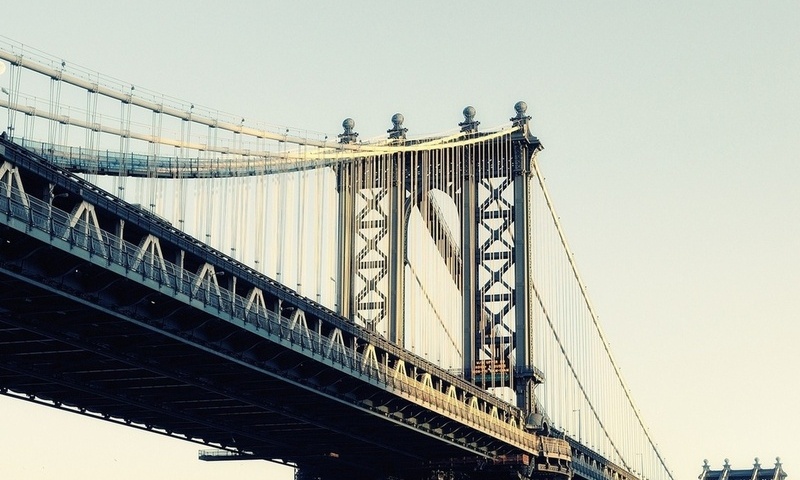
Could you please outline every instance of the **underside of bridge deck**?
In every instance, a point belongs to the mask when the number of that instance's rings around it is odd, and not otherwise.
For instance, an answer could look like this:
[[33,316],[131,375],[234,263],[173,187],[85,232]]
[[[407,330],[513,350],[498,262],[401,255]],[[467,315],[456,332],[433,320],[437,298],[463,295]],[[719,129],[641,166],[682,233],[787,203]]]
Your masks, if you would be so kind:
[[304,475],[311,478],[425,478],[435,474],[472,471],[473,478],[505,477],[537,462],[499,444],[486,444],[483,456],[437,435],[439,419],[418,415],[417,423],[429,422],[427,430],[396,421],[405,413],[353,408],[352,400],[374,398],[376,406],[386,404],[385,393],[355,378],[339,374],[321,364],[171,298],[15,230],[0,228],[0,392],[14,396],[22,395],[68,410],[82,412],[176,437],[242,453],[247,457],[267,459],[300,466]]

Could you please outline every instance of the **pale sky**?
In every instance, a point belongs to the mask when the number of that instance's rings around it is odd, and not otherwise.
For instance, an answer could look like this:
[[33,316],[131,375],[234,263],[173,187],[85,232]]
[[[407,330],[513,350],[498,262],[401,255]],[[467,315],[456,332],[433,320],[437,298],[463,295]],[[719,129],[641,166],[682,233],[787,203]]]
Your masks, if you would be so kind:
[[[465,105],[473,105],[484,127],[499,125],[512,116],[515,101],[527,101],[535,133],[545,145],[539,161],[582,275],[632,394],[676,479],[696,479],[705,457],[717,469],[727,457],[735,468],[750,468],[756,455],[768,467],[780,456],[789,475],[800,475],[800,379],[800,293],[800,27],[800,5],[797,1],[549,2],[520,1],[500,2],[303,2],[108,2],[29,0],[3,5],[0,35],[133,84],[250,119],[338,135],[343,118],[353,117],[363,138],[384,133],[394,112],[403,112],[410,135],[454,129]],[[0,397],[0,475],[4,478],[51,479],[117,478],[127,479],[291,478],[291,470],[262,462],[211,464],[196,460],[197,446]]]

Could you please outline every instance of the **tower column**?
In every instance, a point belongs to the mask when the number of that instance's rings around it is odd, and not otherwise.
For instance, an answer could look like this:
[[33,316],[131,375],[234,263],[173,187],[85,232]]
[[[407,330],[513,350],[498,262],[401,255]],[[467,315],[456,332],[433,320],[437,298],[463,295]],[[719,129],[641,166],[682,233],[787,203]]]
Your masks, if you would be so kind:
[[[463,331],[462,346],[463,369],[465,378],[475,381],[474,366],[477,353],[475,349],[476,342],[475,335],[477,317],[476,313],[477,285],[476,279],[477,271],[477,194],[476,171],[471,147],[464,150],[461,164],[456,167],[460,173],[460,191],[461,209],[460,213],[461,227],[462,286],[461,284],[462,298]],[[480,122],[475,121],[476,110],[471,106],[467,106],[462,112],[465,118],[459,125],[463,133],[475,133]]]
[[406,201],[405,159],[403,153],[397,153],[390,172],[391,178],[388,186],[389,192],[389,228],[388,235],[389,241],[388,264],[388,339],[399,346],[404,346],[405,312],[405,267],[407,254]]
[[512,135],[512,167],[513,183],[514,281],[515,328],[514,339],[514,381],[517,406],[529,414],[535,412],[534,387],[543,380],[535,373],[533,353],[533,330],[531,272],[531,243],[530,194],[533,157],[542,147],[538,140],[529,133],[528,122],[531,118],[525,115],[527,107],[524,101],[515,104],[516,116],[511,119],[514,125],[521,128]]
[[[355,188],[353,170],[353,163],[338,164],[336,172],[337,176],[338,206],[338,240],[337,245],[339,261],[337,265],[336,292],[337,313],[348,318],[352,318],[352,296],[354,267],[353,251],[354,227],[354,196]],[[358,134],[354,131],[355,123],[352,118],[347,118],[343,122],[344,133],[339,135],[339,142],[345,144],[351,143],[356,141]]]
[[478,327],[477,277],[478,271],[477,238],[477,199],[478,193],[475,168],[472,157],[465,152],[462,165],[461,194],[461,234],[462,280],[463,284],[462,293],[463,337],[462,355],[465,378],[475,381],[474,366],[477,359],[476,342],[476,331]]

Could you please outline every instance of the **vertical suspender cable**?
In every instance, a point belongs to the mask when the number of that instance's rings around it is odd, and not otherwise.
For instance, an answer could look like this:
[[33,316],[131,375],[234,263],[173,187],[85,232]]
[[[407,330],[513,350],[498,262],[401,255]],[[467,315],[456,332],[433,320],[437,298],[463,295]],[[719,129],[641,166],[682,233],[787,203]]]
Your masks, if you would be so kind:
[[56,135],[58,130],[59,123],[56,119],[60,112],[60,105],[61,83],[60,78],[51,78],[50,83],[49,111],[51,120],[49,130],[48,143],[53,144],[57,143]]
[[297,199],[294,216],[294,219],[297,223],[297,238],[296,243],[297,247],[296,256],[296,267],[297,271],[296,276],[297,291],[303,294],[304,290],[303,285],[305,281],[303,267],[303,260],[306,255],[310,253],[306,247],[306,242],[304,236],[304,228],[305,220],[310,217],[306,200],[306,191],[305,187],[307,178],[303,170],[299,170],[297,176]]
[[287,181],[291,174],[282,174],[280,178],[279,186],[277,190],[278,198],[278,227],[277,232],[278,240],[278,244],[275,250],[276,254],[276,279],[281,283],[284,273],[284,266],[286,239],[286,202],[288,194],[288,188]]
[[[21,73],[23,68],[17,65],[13,62],[9,62],[9,101],[10,105],[17,105],[19,100]],[[17,110],[14,108],[7,108],[7,135],[13,138],[17,138],[19,136],[15,134],[15,129]],[[33,136],[32,125],[31,127],[31,133],[27,134],[27,128],[23,135],[27,135]],[[26,124],[28,115],[25,118]]]
[[[315,224],[317,228],[316,236],[310,236],[316,239],[314,257],[314,265],[316,269],[316,285],[315,289],[317,301],[322,304],[331,305],[323,299],[323,280],[325,271],[322,252],[323,239],[328,238],[328,216],[323,213],[324,200],[326,193],[323,181],[328,169],[322,168],[313,170],[313,175],[316,185],[313,189],[314,195],[314,210]],[[329,252],[329,256],[331,255],[335,256],[334,252]]]

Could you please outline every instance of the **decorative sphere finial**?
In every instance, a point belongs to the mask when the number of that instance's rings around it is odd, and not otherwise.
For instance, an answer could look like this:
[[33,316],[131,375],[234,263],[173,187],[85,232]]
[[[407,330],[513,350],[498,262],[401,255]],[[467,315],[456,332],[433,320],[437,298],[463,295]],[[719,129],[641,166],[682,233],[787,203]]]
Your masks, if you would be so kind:
[[391,120],[395,128],[401,127],[404,121],[404,116],[400,113],[396,113],[392,116]]
[[457,124],[461,127],[461,132],[470,133],[477,132],[477,128],[480,123],[481,122],[475,121],[476,109],[472,106],[468,106],[463,109],[464,121]]
[[391,117],[391,121],[393,125],[392,129],[387,130],[390,139],[404,139],[406,138],[405,134],[408,129],[403,127],[404,117],[402,113],[396,113]]
[[338,135],[339,143],[346,144],[355,142],[358,136],[358,133],[354,131],[355,123],[353,119],[348,117],[342,122],[342,126],[344,130],[343,133]]
[[515,117],[511,118],[512,124],[514,127],[525,126],[531,118],[530,116],[526,115],[526,112],[528,107],[526,102],[522,101],[518,101],[514,106],[515,111],[516,113]]
[[463,112],[462,112],[464,116],[466,121],[472,121],[476,115],[476,111],[474,107],[472,106],[468,106],[463,109]]

